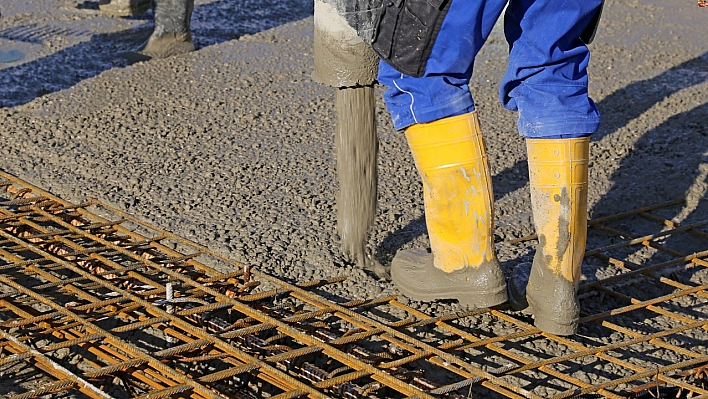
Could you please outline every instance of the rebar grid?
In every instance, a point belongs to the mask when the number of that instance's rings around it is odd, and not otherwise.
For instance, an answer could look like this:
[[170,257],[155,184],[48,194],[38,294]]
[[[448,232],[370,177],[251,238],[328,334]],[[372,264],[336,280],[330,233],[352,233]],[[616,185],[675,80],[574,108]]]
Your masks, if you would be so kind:
[[[706,222],[682,226],[652,212],[682,205],[680,200],[589,222],[592,230],[615,241],[585,253],[587,263],[600,262],[615,273],[582,283],[579,291],[584,312],[577,337],[559,337],[537,331],[529,317],[502,307],[428,315],[389,296],[362,301],[328,300],[329,289],[344,278],[291,284],[232,261],[216,253],[96,201],[73,205],[0,171],[0,235],[0,375],[15,376],[21,368],[36,370],[37,380],[14,383],[8,397],[27,398],[55,395],[92,397],[275,398],[322,397],[360,398],[589,397],[630,398],[656,392],[673,397],[708,397],[707,300],[706,286],[692,278],[708,268],[708,234],[700,230]],[[622,222],[637,217],[655,226],[637,237],[621,231]],[[703,247],[686,254],[673,245],[684,236],[690,236]]]

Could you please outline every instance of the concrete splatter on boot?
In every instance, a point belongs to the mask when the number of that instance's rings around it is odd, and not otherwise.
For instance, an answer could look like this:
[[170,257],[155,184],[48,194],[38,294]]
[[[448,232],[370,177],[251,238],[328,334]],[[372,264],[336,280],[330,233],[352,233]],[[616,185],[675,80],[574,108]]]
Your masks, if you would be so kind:
[[579,316],[579,305],[577,297],[577,289],[581,274],[581,265],[584,254],[587,234],[587,201],[588,177],[589,137],[568,139],[527,139],[527,144],[532,206],[535,226],[539,241],[532,265],[524,262],[514,269],[509,284],[509,303],[517,310],[525,309],[533,314],[536,327],[543,331],[558,335],[574,335],[577,329]]
[[407,139],[423,181],[425,213],[432,254],[421,251],[400,251],[395,257],[391,266],[392,279],[400,291],[411,299],[429,301],[444,299],[457,299],[462,304],[475,308],[488,307],[500,304],[507,300],[506,286],[503,273],[497,259],[493,243],[493,198],[489,168],[485,147],[480,132],[477,114],[473,113],[451,117],[429,123],[413,125],[406,130]]
[[149,9],[151,5],[151,0],[107,0],[99,2],[99,10],[104,14],[115,17],[120,17],[135,16],[145,14]]
[[165,58],[190,52],[195,50],[191,34],[190,21],[194,6],[194,0],[154,0],[154,5],[155,27],[153,33],[145,43],[137,50],[137,54],[142,55],[145,59],[156,58]]

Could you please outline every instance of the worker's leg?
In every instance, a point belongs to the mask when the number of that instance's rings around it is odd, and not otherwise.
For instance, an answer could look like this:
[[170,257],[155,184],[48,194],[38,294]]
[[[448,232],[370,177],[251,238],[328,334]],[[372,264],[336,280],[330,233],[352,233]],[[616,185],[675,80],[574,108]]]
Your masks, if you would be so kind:
[[599,123],[599,112],[588,95],[586,70],[589,60],[589,51],[579,37],[591,21],[600,4],[601,0],[512,0],[505,15],[505,32],[511,47],[508,69],[500,91],[500,99],[506,108],[519,112],[518,127],[520,134],[527,138],[532,208],[539,241],[532,266],[527,264],[516,266],[509,285],[510,300],[516,308],[528,307],[534,315],[536,326],[543,331],[561,335],[572,335],[577,329],[579,306],[576,295],[587,232],[588,136],[597,131]]
[[423,183],[425,215],[432,254],[422,251],[402,251],[397,254],[391,265],[392,280],[404,294],[413,299],[420,300],[457,299],[463,304],[473,307],[487,307],[506,302],[506,287],[503,273],[496,256],[493,241],[493,197],[490,173],[484,144],[480,131],[476,111],[466,114],[444,118],[433,122],[412,125],[406,129],[406,136]]
[[522,264],[514,269],[509,286],[510,301],[515,308],[522,309],[527,306],[534,316],[536,326],[543,331],[559,335],[573,335],[577,329],[579,308],[576,292],[581,273],[581,266],[584,253],[587,231],[587,204],[589,136],[564,139],[527,139],[531,199],[534,222],[539,241],[532,265]]
[[422,251],[401,251],[394,258],[391,269],[392,279],[399,289],[410,298],[419,300],[456,299],[462,303],[474,307],[486,307],[506,302],[506,284],[493,247],[493,199],[490,174],[485,148],[468,85],[475,56],[489,34],[504,5],[504,1],[479,1],[453,0],[427,64],[425,74],[418,79],[400,73],[383,62],[380,67],[379,81],[389,87],[384,97],[397,129],[404,129],[417,167],[423,181],[425,213],[432,254]]
[[149,10],[151,2],[150,0],[101,0],[99,3],[99,8],[102,13],[116,17],[120,17],[141,15],[145,13]]
[[468,85],[472,74],[474,59],[489,35],[506,4],[506,0],[482,0],[478,1],[460,0],[450,0],[451,4],[426,64],[425,73],[422,77],[416,78],[403,74],[384,62],[380,63],[378,81],[387,87],[384,98],[396,129],[400,130],[417,123],[427,123],[447,117],[467,113],[474,110],[474,104]]
[[599,8],[602,0],[511,0],[505,14],[505,34],[510,46],[509,64],[500,89],[500,100],[507,109],[518,112],[518,128],[521,135],[529,138],[568,137],[588,135],[598,130],[599,114],[595,105],[588,96],[588,83],[587,68],[589,61],[589,50],[580,37]]
[[194,0],[154,0],[154,9],[155,27],[152,34],[146,43],[141,46],[140,53],[151,58],[164,58],[189,52],[195,50],[191,34],[190,22],[194,6]]

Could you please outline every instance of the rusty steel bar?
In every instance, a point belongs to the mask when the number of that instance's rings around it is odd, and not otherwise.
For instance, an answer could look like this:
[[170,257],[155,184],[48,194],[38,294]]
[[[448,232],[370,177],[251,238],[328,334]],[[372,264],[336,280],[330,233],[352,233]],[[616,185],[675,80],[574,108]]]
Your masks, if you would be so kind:
[[[405,393],[418,395],[422,398],[431,397],[421,391],[390,376],[373,367],[362,362],[353,357],[330,346],[326,346],[325,353],[330,356],[345,364],[356,366],[357,369],[368,369],[375,378],[383,380],[387,385],[400,390]],[[294,338],[312,345],[317,344],[310,337],[273,318],[258,313],[225,295],[206,287],[201,287],[204,291],[218,299],[228,303],[232,303],[238,311],[260,320],[278,325],[281,330],[285,329]],[[181,280],[183,283],[196,286],[197,283],[187,279],[179,274],[148,260],[143,260],[150,266],[164,273],[177,280]],[[81,233],[81,229],[60,220],[55,220],[56,223],[76,233]],[[111,246],[112,244],[97,236],[84,232],[85,236],[103,245]],[[272,371],[281,379],[288,382],[295,380],[274,369]],[[117,292],[139,303],[139,300],[123,290],[118,291],[117,287],[111,287]],[[116,246],[114,249],[130,257],[135,257],[134,254]],[[40,209],[35,209],[36,212],[52,220],[52,215]],[[226,342],[213,338],[216,343],[230,347]],[[290,290],[299,289],[295,286],[286,285]],[[140,304],[147,307],[153,307],[151,303]],[[171,323],[181,323],[180,319],[174,319]],[[159,309],[154,309],[160,313],[168,314]],[[96,283],[102,283],[101,279],[96,279]],[[54,262],[62,262],[57,257]],[[315,390],[311,395],[319,395]],[[78,268],[75,272],[82,274]],[[185,329],[189,331],[189,326]],[[267,367],[264,363],[262,367]]]
[[[286,283],[97,202],[85,206],[103,207],[121,220],[112,221],[98,217],[82,207],[72,205],[14,179],[6,186],[21,216],[0,212],[0,258],[12,262],[0,265],[0,274],[21,273],[34,281],[26,287],[9,278],[0,278],[9,291],[0,295],[0,318],[4,308],[18,317],[0,323],[0,332],[11,326],[25,332],[15,339],[26,344],[48,333],[59,339],[37,349],[49,355],[61,348],[87,348],[106,364],[92,363],[93,370],[81,372],[82,379],[118,374],[135,379],[135,387],[151,397],[220,395],[222,380],[255,378],[278,389],[271,397],[376,397],[379,390],[387,387],[407,397],[467,397],[455,392],[481,386],[508,398],[541,397],[517,384],[511,378],[529,371],[539,372],[573,387],[554,395],[559,398],[595,393],[618,399],[626,396],[611,389],[650,378],[704,396],[708,392],[669,373],[706,358],[699,348],[683,348],[662,340],[707,324],[658,305],[687,296],[705,301],[706,286],[693,287],[655,273],[661,269],[686,263],[705,267],[708,250],[689,256],[651,241],[686,233],[702,238],[704,222],[681,226],[645,213],[681,202],[662,204],[591,222],[591,227],[613,234],[617,231],[601,224],[626,217],[642,217],[670,228],[665,232],[632,239],[587,254],[630,271],[582,286],[581,291],[605,292],[629,304],[581,317],[581,323],[597,323],[628,338],[592,348],[571,339],[543,334],[501,307],[429,316],[388,297],[335,304],[307,290],[343,280],[339,278],[295,284]],[[609,353],[642,342],[692,359],[663,367],[658,375],[647,375],[652,371]],[[598,383],[586,383],[553,367],[589,356],[618,366],[627,375]],[[641,310],[655,312],[682,324],[656,333],[642,334],[611,322],[609,318]],[[621,293],[613,283],[643,276],[676,289],[672,294],[641,300]],[[174,338],[174,346],[148,353],[113,335],[150,328]],[[603,254],[637,245],[651,247],[677,259],[653,265],[638,265]],[[518,339],[552,341],[572,350],[563,355],[533,360],[524,350],[509,350],[506,344]],[[485,316],[519,329],[506,335],[479,337],[456,321]],[[444,385],[419,377],[413,363],[425,362],[456,378]],[[495,354],[498,367],[486,369],[457,355],[469,350]],[[364,315],[366,309],[388,306],[404,311],[400,319],[382,322]],[[229,273],[217,272],[197,260],[206,254],[238,269]],[[436,346],[417,339],[412,333],[430,329],[446,338]],[[184,368],[191,363],[219,360],[222,368],[203,372]],[[374,340],[401,351],[374,353],[359,345]],[[95,327],[98,320],[120,316],[121,325],[105,330]],[[129,230],[123,222],[135,223],[157,236],[152,240]],[[189,255],[182,254],[160,243],[167,239],[187,246]],[[319,357],[333,361],[332,369],[324,370],[307,359]],[[265,306],[284,298],[296,301],[299,307]],[[65,301],[76,298],[76,305],[66,307],[52,303],[54,295]],[[213,314],[228,310],[238,315],[234,323]],[[176,283],[174,299],[165,300],[167,282]],[[63,389],[64,377],[42,369],[56,378],[56,389]],[[229,394],[239,398],[253,398],[252,394],[236,390]],[[35,255],[37,259],[21,259],[12,251]],[[332,330],[325,329],[332,318],[342,325]],[[260,282],[275,287],[251,292]],[[39,305],[49,310],[30,311]],[[40,394],[25,392],[27,399]]]
[[71,385],[75,384],[81,387],[81,391],[93,398],[110,399],[111,397],[91,384],[73,373],[43,354],[36,350],[21,342],[16,338],[0,329],[0,337],[11,342],[17,347],[25,353],[30,355],[39,362],[53,368],[60,375],[62,379],[68,381]]
[[[471,365],[464,363],[442,351],[437,350],[427,345],[422,345],[432,350],[431,355],[441,356],[452,363],[457,363],[468,372],[472,372],[474,376],[481,376],[485,379],[497,380],[494,376],[479,369],[472,367],[470,371]],[[202,252],[208,253],[233,265],[241,268],[240,264],[224,257],[217,253],[197,244],[185,240],[166,231],[146,223],[147,226],[153,230],[184,244],[192,245]],[[298,287],[275,279],[269,276],[253,271],[252,274],[256,274],[259,278],[273,282],[276,282],[287,290],[301,294],[306,292]],[[390,331],[395,335],[400,336],[409,341],[412,340],[404,334],[397,331],[373,320],[367,320]],[[115,208],[103,205],[108,209],[118,214],[123,218],[134,222],[138,222],[136,219]],[[501,389],[518,390],[518,387],[506,383],[502,381],[498,381],[500,385],[495,389]],[[352,316],[352,312],[338,304],[337,309],[339,311],[343,310]],[[533,395],[526,391],[520,391],[522,395]],[[353,314],[354,319],[361,319],[361,315]],[[309,303],[316,304],[323,300],[318,299]]]
[[[45,213],[44,212],[45,217],[49,218],[50,220],[52,217],[52,215]],[[60,223],[61,223],[61,221],[57,221]],[[94,238],[93,236],[92,238]]]
[[[519,387],[514,386],[498,379],[489,373],[482,370],[430,345],[424,343],[388,326],[368,318],[364,318],[351,310],[338,305],[334,305],[337,311],[337,315],[345,320],[362,328],[375,328],[384,330],[386,332],[380,337],[400,346],[405,344],[410,344],[410,350],[418,353],[425,352],[425,357],[431,357],[435,356],[440,358],[451,364],[458,366],[467,373],[472,373],[464,377],[468,378],[474,376],[489,380],[500,387],[508,389],[512,391],[519,390]],[[313,294],[285,282],[279,282],[291,289],[296,296],[312,304],[322,304],[325,300]],[[264,280],[273,281],[274,278],[253,270],[253,274]],[[535,397],[529,392],[522,390],[521,394],[530,395],[527,397]]]
[[[684,385],[680,382],[666,376],[662,375],[667,372],[704,363],[708,361],[708,355],[701,358],[688,360],[683,362],[675,363],[669,366],[660,367],[654,370],[648,370],[629,377],[622,378],[595,385],[581,390],[570,390],[550,398],[552,399],[562,399],[586,394],[594,392],[599,388],[606,388],[626,383],[638,379],[652,377],[666,381],[679,386]],[[692,391],[704,395],[708,394],[708,391],[695,387],[691,387]]]
[[[688,255],[684,257],[640,268],[614,276],[592,282],[586,283],[579,287],[579,293],[602,285],[606,285],[616,281],[625,280],[639,275],[644,274],[680,264],[691,263],[699,264],[695,261],[703,257],[708,257],[708,250],[694,254]],[[600,253],[594,256],[602,256]]]
[[[450,348],[447,350],[462,350],[483,345],[489,349],[520,363],[531,364],[533,361],[494,345],[495,342],[503,342],[508,340],[542,333],[539,330],[532,326],[516,324],[526,330],[518,333],[499,337],[495,339],[482,340],[470,334],[443,322],[439,322],[438,325],[445,330],[462,337],[471,343]],[[564,374],[548,368],[543,365],[539,365],[539,370],[552,375],[557,378],[577,385],[584,386],[585,384]],[[402,304],[396,303],[396,307],[404,308],[411,313],[421,316],[425,316],[423,313],[409,308]],[[620,398],[609,392],[602,392],[606,397],[615,398]],[[502,374],[508,374],[511,370],[504,370]]]

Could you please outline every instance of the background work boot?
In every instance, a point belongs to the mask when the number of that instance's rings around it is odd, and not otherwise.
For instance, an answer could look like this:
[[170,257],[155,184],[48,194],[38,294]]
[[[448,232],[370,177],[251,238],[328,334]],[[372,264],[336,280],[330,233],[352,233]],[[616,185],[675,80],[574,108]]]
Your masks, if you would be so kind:
[[190,22],[194,6],[194,0],[154,0],[154,9],[155,27],[152,34],[147,41],[138,49],[137,53],[147,58],[165,58],[190,52],[195,50],[191,34]]
[[509,285],[510,304],[520,310],[526,306],[534,316],[536,327],[543,331],[558,335],[571,335],[576,332],[579,318],[579,307],[577,292],[587,235],[587,206],[589,137],[569,139],[527,139],[527,144],[532,206],[535,228],[539,241],[532,265],[522,263],[513,271]]
[[110,16],[119,17],[134,16],[141,15],[147,12],[151,5],[151,0],[105,0],[100,2],[99,3],[99,10],[103,13]]
[[473,113],[451,117],[429,123],[413,125],[406,130],[407,139],[423,182],[425,213],[432,254],[420,251],[403,251],[398,253],[392,262],[391,271],[393,281],[402,293],[412,299],[428,301],[442,299],[458,299],[462,304],[476,308],[493,306],[505,302],[507,298],[504,276],[496,256],[493,243],[493,197],[488,163],[484,144],[480,132],[477,114]]

